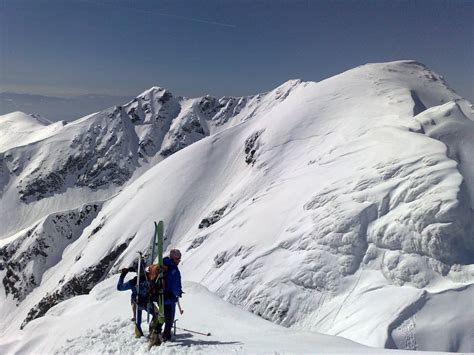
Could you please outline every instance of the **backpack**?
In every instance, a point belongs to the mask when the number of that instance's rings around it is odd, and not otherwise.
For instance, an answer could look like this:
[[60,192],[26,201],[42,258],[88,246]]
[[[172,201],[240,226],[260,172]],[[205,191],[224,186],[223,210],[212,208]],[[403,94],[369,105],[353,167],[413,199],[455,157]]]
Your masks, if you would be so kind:
[[[140,280],[140,284],[138,288],[138,293],[132,294],[132,301],[140,306],[145,306],[148,302],[148,297],[147,290],[149,283],[145,280]],[[134,278],[130,280],[130,284],[136,292],[137,286],[137,284],[138,280],[136,276]]]
[[150,298],[155,302],[158,298],[159,293],[164,292],[165,284],[165,275],[168,269],[168,268],[165,264],[161,273],[161,282],[157,282],[157,280],[160,276],[160,266],[157,264],[152,264],[146,268],[148,284]]
[[[150,281],[156,281],[160,273],[160,266],[157,264],[151,264],[146,268],[147,274],[147,279]],[[165,264],[163,267],[163,277],[164,275],[168,269],[168,268]]]

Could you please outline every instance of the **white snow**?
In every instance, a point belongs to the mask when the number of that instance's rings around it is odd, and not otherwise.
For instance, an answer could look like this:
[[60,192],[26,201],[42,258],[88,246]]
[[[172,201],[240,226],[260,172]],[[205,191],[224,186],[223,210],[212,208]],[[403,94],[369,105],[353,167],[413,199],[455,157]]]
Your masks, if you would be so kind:
[[[22,331],[12,335],[0,344],[1,354],[19,353],[23,354],[36,353],[52,354],[101,353],[167,354],[174,353],[312,353],[342,352],[347,353],[397,353],[380,349],[374,349],[340,338],[307,331],[296,331],[273,324],[227,303],[199,284],[187,282],[183,285],[186,293],[181,302],[183,314],[176,316],[178,328],[188,329],[212,335],[208,336],[193,333],[177,328],[174,341],[148,350],[148,344],[145,338],[136,339],[133,334],[133,321],[131,323],[130,292],[116,292],[117,275],[106,280],[93,289],[90,294],[65,301],[51,309],[46,316],[32,322]],[[147,330],[144,320],[143,327],[146,336]]]
[[[68,216],[86,203],[97,202],[101,207],[92,221],[79,226],[69,244],[48,245],[51,255],[61,254],[42,274],[41,282],[19,302],[9,290],[1,295],[2,341],[5,351],[52,351],[52,341],[42,335],[58,312],[66,325],[57,332],[72,340],[53,351],[80,352],[85,348],[98,352],[117,352],[137,345],[145,352],[145,343],[128,338],[128,298],[113,291],[113,280],[100,283],[89,296],[77,296],[58,304],[42,317],[28,323],[22,332],[17,330],[27,317],[52,295],[72,296],[69,288],[77,278],[89,278],[101,263],[107,263],[104,278],[131,264],[139,251],[148,251],[154,220],[165,220],[166,247],[180,247],[183,253],[182,273],[191,292],[183,300],[190,318],[181,317],[182,325],[209,329],[219,342],[232,344],[204,344],[183,338],[181,344],[170,344],[158,351],[202,351],[247,352],[300,352],[329,351],[371,351],[367,348],[309,332],[318,332],[345,338],[368,346],[443,351],[473,351],[474,307],[469,307],[474,279],[474,239],[472,147],[474,135],[472,106],[448,88],[442,78],[413,60],[361,66],[318,83],[292,80],[265,94],[242,98],[182,98],[173,96],[164,89],[154,86],[123,107],[111,109],[66,125],[62,131],[41,142],[10,149],[2,161],[3,184],[1,249],[16,251],[16,243],[23,243],[29,230],[53,213]],[[87,157],[92,150],[94,165],[82,177],[88,184],[75,188],[73,175],[61,189],[49,191],[37,202],[35,189],[26,204],[19,199],[19,185],[34,189],[40,165],[44,174],[59,171],[68,157]],[[110,161],[132,176],[121,186],[95,184],[116,177],[115,170],[106,170]],[[222,318],[207,308],[219,302],[230,328],[223,329]],[[93,327],[75,321],[80,313],[94,313]],[[94,310],[85,305],[98,293],[111,302],[97,302]],[[0,277],[16,286],[24,286],[3,268]],[[115,302],[123,304],[116,318],[106,310]],[[109,343],[110,333],[123,335],[124,343]],[[255,314],[246,314],[244,326],[237,321],[244,309]],[[442,328],[443,337],[431,330],[434,324]],[[261,337],[246,329],[263,329]],[[31,273],[27,268],[20,278],[27,279]],[[434,322],[431,315],[439,313],[439,322]],[[16,253],[12,260],[23,260]]]
[[463,177],[465,186],[468,191],[468,195],[471,202],[471,209],[474,209],[474,126],[472,123],[473,119],[463,112],[462,107],[460,102],[448,102],[446,104],[434,107],[416,116],[415,119],[419,121],[428,136],[441,141],[448,147],[447,155],[458,162],[458,168]]
[[[433,351],[472,352],[472,345],[474,342],[474,333],[472,325],[472,314],[465,311],[474,308],[474,288],[472,284],[470,286],[449,290],[443,292],[426,295],[422,301],[426,303],[418,310],[412,310],[411,314],[400,324],[395,324],[397,325],[392,334],[393,340],[399,348],[414,349],[421,348]],[[446,305],[450,306],[446,310]],[[436,333],[436,337],[432,336]]]
[[63,127],[64,123],[60,122],[52,123],[45,119],[39,116],[28,115],[21,112],[15,112],[0,116],[0,153],[15,147],[26,145],[38,141],[42,140],[58,132]]

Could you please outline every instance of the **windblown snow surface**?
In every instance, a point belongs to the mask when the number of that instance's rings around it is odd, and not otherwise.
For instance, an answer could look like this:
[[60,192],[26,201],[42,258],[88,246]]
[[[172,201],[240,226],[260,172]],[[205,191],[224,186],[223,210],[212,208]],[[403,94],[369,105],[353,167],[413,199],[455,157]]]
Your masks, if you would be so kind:
[[181,270],[184,280],[183,315],[179,315],[178,327],[213,333],[209,338],[178,329],[175,341],[152,351],[157,353],[194,352],[381,352],[381,348],[462,352],[474,352],[474,107],[451,90],[442,78],[414,60],[365,65],[320,82],[289,81],[271,92],[244,98],[178,98],[162,88],[151,88],[129,103],[81,118],[69,124],[49,122],[19,113],[0,116],[0,276],[2,283],[0,314],[0,353],[147,352],[145,339],[133,339],[129,293],[114,291],[120,269],[133,263],[139,250],[149,255],[154,220],[164,220],[167,248],[178,247],[184,252]]

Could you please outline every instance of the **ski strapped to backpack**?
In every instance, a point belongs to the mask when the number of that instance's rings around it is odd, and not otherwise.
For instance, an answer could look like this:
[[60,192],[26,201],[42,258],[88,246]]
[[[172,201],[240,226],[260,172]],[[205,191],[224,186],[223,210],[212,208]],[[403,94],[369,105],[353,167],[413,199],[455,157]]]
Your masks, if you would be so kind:
[[[155,229],[153,233],[153,235],[151,239],[151,251],[149,263],[151,269],[155,261],[156,244],[157,235],[156,230],[157,226],[155,221]],[[147,320],[149,324],[150,322],[149,317],[149,313],[147,313]],[[149,280],[153,280],[153,278],[149,276]],[[150,298],[152,298],[151,295]]]
[[[155,230],[154,238],[152,240],[152,250],[150,264],[147,270],[148,274],[149,296],[152,302],[157,301],[158,309],[153,306],[155,310],[154,317],[150,326],[153,330],[150,335],[148,349],[150,350],[152,346],[160,345],[162,341],[161,335],[157,331],[164,323],[164,278],[163,255],[163,220],[158,223],[154,222]],[[157,257],[155,258],[155,251],[158,253]],[[154,260],[158,258],[157,262]]]
[[159,221],[158,225],[155,221],[156,244],[158,267],[158,274],[155,283],[157,287],[158,293],[158,299],[157,301],[159,310],[158,311],[158,319],[160,324],[164,324],[165,317],[164,316],[164,290],[163,257],[163,237],[164,225],[163,221]]

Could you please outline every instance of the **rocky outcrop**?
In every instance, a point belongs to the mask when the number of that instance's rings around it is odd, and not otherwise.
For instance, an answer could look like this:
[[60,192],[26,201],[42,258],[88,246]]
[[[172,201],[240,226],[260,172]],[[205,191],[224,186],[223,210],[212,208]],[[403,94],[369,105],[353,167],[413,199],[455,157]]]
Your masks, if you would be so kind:
[[6,274],[2,281],[7,295],[13,295],[18,304],[36,287],[41,283],[43,273],[61,260],[64,249],[80,237],[83,231],[99,213],[102,203],[92,203],[75,210],[52,214],[10,243],[0,249],[0,270],[6,270]]
[[125,250],[129,244],[125,243],[120,245],[110,252],[107,256],[103,258],[96,264],[87,268],[79,275],[73,277],[63,284],[61,288],[51,293],[46,294],[38,304],[31,308],[27,316],[21,325],[21,329],[32,320],[42,316],[52,307],[64,300],[71,298],[78,295],[88,294],[96,284],[105,278],[111,266],[124,250]]

